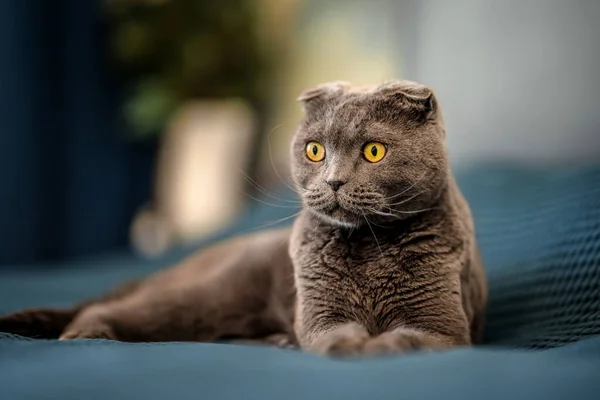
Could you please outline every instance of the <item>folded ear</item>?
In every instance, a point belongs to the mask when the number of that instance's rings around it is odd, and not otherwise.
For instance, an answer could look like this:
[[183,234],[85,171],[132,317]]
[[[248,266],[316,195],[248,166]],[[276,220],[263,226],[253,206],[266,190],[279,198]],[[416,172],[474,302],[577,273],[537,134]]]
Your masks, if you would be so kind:
[[312,115],[324,108],[324,106],[334,98],[343,93],[346,88],[350,87],[349,82],[339,81],[333,81],[335,82],[324,83],[312,88],[307,89],[301,92],[296,101],[302,102],[306,115]]
[[392,81],[384,84],[379,88],[379,92],[383,94],[386,98],[397,101],[400,106],[406,109],[407,108],[412,112],[418,115],[425,120],[434,118],[437,113],[438,105],[435,95],[429,87],[412,81]]

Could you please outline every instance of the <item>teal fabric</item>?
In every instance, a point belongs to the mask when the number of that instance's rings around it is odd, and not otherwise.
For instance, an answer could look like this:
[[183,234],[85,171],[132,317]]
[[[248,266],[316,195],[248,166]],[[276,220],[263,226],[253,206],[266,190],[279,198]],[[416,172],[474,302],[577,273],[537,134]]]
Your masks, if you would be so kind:
[[566,347],[540,352],[492,349],[462,350],[441,354],[346,361],[337,361],[295,352],[228,345],[194,344],[167,344],[137,345],[94,341],[63,343],[6,339],[0,341],[0,398],[5,399],[149,399],[255,399],[268,400],[345,399],[484,399],[488,400],[539,399],[558,399],[597,400],[600,389],[600,340],[583,341]]
[[[459,175],[459,183],[471,204],[490,281],[490,301],[485,346],[442,353],[337,361],[291,351],[220,344],[129,344],[106,341],[63,342],[25,339],[9,335],[0,335],[0,399],[50,398],[71,399],[139,398],[154,399],[165,398],[282,399],[330,398],[359,399],[369,398],[444,399],[484,398],[495,399],[597,399],[600,395],[600,261],[600,166],[557,170],[494,166],[478,166]],[[35,305],[66,305],[75,300],[99,293],[122,280],[147,274],[184,256],[194,249],[187,249],[153,262],[141,262],[131,255],[118,254],[56,265],[53,269],[16,266],[0,273],[0,313]],[[294,212],[286,208],[254,206],[233,226],[202,245],[236,234],[249,231]]]
[[554,171],[498,167],[481,170],[473,170],[460,176],[461,185],[472,206],[478,232],[478,238],[486,264],[490,287],[490,301],[488,312],[487,341],[491,343],[541,349],[555,347],[600,333],[600,168],[593,167]]

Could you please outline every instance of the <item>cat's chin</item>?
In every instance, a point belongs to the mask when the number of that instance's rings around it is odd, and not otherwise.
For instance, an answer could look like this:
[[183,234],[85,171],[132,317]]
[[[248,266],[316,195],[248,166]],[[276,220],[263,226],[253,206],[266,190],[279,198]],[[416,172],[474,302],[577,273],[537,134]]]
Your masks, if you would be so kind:
[[313,215],[325,222],[335,226],[348,229],[352,229],[357,228],[360,223],[360,218],[356,217],[350,217],[343,214],[342,210],[337,210],[329,214],[326,214],[319,211],[310,210]]

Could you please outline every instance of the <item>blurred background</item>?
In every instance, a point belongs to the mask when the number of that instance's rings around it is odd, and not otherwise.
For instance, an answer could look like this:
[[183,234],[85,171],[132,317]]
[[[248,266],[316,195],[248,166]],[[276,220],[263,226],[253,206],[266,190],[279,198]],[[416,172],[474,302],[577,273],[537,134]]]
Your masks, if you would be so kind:
[[455,169],[482,161],[525,164],[583,164],[600,161],[600,112],[597,99],[600,88],[600,2],[593,0],[361,0],[60,0],[0,0],[0,265],[35,264],[114,251],[129,251],[149,258],[198,241],[232,224],[255,200],[285,189],[289,141],[302,112],[295,99],[302,89],[325,81],[345,80],[357,83],[377,83],[396,78],[416,80],[434,87],[441,101],[448,129],[448,150]]

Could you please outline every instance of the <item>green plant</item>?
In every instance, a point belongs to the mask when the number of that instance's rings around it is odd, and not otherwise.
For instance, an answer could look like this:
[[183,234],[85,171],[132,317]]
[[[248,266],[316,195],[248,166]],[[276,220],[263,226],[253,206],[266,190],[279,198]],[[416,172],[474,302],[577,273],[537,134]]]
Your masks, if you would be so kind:
[[106,14],[109,20],[111,55],[119,74],[125,79],[127,94],[124,114],[135,138],[148,138],[161,133],[173,112],[182,103],[190,99],[203,98],[241,97],[253,104],[260,102],[263,96],[260,83],[267,67],[267,60],[260,46],[257,30],[256,1],[250,0],[105,0]]

